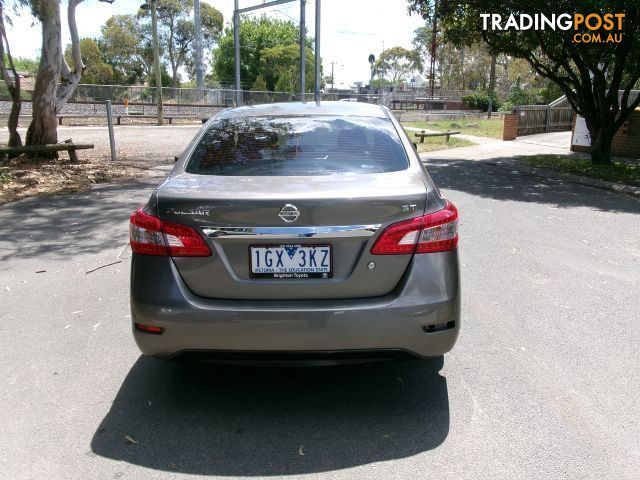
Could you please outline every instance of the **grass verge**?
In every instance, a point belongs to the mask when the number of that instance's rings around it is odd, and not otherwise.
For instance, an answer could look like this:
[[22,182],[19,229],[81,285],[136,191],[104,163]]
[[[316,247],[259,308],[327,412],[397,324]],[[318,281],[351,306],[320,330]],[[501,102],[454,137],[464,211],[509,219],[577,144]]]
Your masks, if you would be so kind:
[[452,130],[459,131],[463,134],[487,137],[491,138],[502,139],[503,127],[503,119],[459,119],[455,120],[440,121],[436,122],[432,121],[403,122],[403,125],[418,128],[422,128],[437,131],[443,131]]
[[523,165],[564,173],[573,174],[595,179],[633,186],[640,187],[640,162],[615,162],[609,165],[596,165],[592,164],[589,158],[581,158],[572,156],[554,155],[534,155],[521,158]]
[[473,145],[475,143],[464,139],[456,138],[456,136],[451,136],[449,142],[446,141],[446,137],[435,137],[425,138],[424,143],[419,143],[419,139],[415,138],[412,131],[407,131],[408,136],[410,137],[411,141],[416,143],[419,153],[462,147]]

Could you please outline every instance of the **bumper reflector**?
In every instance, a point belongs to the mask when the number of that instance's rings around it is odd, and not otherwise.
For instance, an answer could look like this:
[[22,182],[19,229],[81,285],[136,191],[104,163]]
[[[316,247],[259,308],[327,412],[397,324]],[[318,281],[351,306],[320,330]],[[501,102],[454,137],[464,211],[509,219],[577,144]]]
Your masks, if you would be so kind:
[[136,330],[142,331],[148,333],[156,334],[160,335],[164,332],[164,328],[162,327],[156,326],[137,323],[135,323],[135,326]]

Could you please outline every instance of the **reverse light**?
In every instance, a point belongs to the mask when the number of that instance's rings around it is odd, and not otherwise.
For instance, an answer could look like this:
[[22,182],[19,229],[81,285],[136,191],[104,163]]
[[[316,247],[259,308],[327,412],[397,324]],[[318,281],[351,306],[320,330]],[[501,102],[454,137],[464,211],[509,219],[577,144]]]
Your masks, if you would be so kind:
[[385,229],[376,241],[371,250],[372,255],[389,255],[438,252],[453,250],[457,247],[458,239],[458,212],[455,206],[448,201],[446,207],[442,210],[393,224]]
[[139,208],[130,215],[130,244],[133,253],[160,256],[211,256],[211,250],[198,232],[191,227],[184,225],[161,220],[144,212]]

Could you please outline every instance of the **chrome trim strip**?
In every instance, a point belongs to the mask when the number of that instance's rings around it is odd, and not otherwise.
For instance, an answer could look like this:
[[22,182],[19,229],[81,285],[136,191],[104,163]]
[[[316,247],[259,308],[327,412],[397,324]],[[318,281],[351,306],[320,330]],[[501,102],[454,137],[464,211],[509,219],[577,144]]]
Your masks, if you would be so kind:
[[203,231],[208,237],[218,239],[234,239],[250,237],[255,237],[260,239],[279,238],[312,238],[317,236],[328,237],[370,237],[374,235],[382,224],[372,225],[334,226],[283,227],[245,227],[211,226],[203,227]]

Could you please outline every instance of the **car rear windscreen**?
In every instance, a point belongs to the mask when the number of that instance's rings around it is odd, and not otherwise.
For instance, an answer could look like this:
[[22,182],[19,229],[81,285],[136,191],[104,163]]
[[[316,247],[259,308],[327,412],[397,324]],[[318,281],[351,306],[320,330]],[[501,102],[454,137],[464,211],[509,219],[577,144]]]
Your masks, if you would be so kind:
[[289,117],[252,117],[221,119],[212,123],[207,129],[195,148],[186,166],[187,173],[226,176],[301,176],[378,173],[404,170],[408,168],[408,158],[392,122],[387,118],[319,116],[293,116]]

